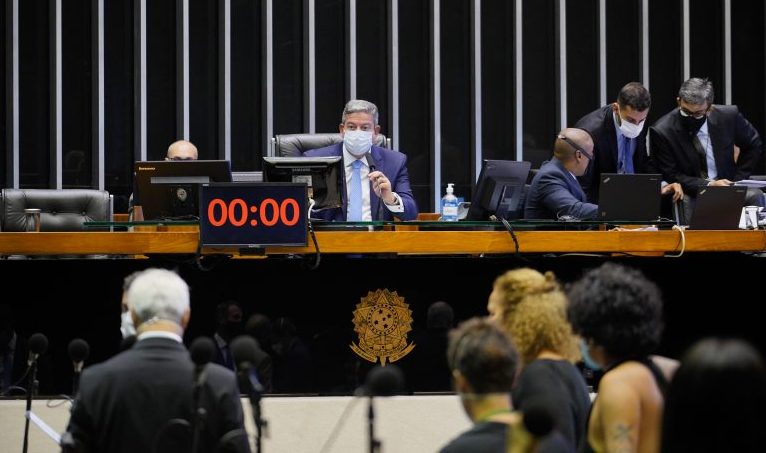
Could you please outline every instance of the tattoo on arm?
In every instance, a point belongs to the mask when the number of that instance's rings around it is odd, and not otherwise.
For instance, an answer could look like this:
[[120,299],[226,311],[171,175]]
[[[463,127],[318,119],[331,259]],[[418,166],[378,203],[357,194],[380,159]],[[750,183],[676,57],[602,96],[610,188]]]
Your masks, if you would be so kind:
[[619,423],[612,427],[609,437],[608,447],[607,448],[610,453],[631,453],[635,451],[635,446],[633,438],[633,426]]

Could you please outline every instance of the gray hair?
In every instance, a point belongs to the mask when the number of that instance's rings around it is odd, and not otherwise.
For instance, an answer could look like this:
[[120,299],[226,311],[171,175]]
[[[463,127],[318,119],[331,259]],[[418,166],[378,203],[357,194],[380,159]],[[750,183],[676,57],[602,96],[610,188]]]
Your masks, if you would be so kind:
[[127,294],[127,305],[134,312],[141,322],[156,319],[171,321],[180,325],[183,317],[190,307],[190,298],[188,284],[176,273],[168,270],[156,268],[150,268],[139,273],[130,285]]
[[343,110],[341,122],[343,124],[346,122],[348,115],[359,112],[371,115],[373,118],[374,125],[378,125],[379,117],[378,109],[375,104],[365,100],[357,100],[349,100]]
[[714,99],[714,92],[712,82],[707,79],[697,78],[691,78],[682,83],[677,96],[683,101],[689,104],[695,105],[706,104],[704,103],[712,104]]

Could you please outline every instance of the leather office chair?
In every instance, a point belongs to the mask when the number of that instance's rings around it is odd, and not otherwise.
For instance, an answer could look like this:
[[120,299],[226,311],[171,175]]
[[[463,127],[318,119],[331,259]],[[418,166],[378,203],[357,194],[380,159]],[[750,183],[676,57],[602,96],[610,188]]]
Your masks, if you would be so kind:
[[[339,133],[299,133],[297,134],[285,134],[277,135],[272,139],[272,143],[274,151],[273,155],[279,157],[297,157],[301,156],[303,152],[313,149],[320,148],[338,143],[343,141]],[[391,149],[391,139],[382,134],[378,134],[374,145]]]
[[85,221],[111,221],[112,208],[111,199],[107,191],[91,189],[3,189],[0,193],[0,227],[3,231],[16,232],[27,231],[27,217],[24,210],[28,208],[37,208],[41,210],[40,221],[40,231],[81,231]]

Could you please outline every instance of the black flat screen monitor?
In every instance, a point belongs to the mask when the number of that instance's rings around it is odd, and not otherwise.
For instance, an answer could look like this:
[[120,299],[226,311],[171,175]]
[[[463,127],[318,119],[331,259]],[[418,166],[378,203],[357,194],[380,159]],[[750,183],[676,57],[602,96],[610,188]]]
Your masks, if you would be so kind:
[[196,219],[199,215],[199,184],[215,182],[231,182],[230,162],[226,160],[187,160],[183,161],[163,160],[161,161],[141,161],[135,162],[134,171],[134,205],[141,205],[144,220],[171,220]]
[[531,167],[531,163],[522,161],[498,160],[484,159],[466,218],[466,220],[482,221],[490,219],[493,214],[498,218],[513,219],[523,218],[523,202],[525,184]]
[[343,203],[342,190],[343,192],[345,174],[342,156],[331,156],[327,157],[263,157],[263,182],[280,182],[303,183],[307,184],[309,196],[314,202],[313,211],[341,207]]

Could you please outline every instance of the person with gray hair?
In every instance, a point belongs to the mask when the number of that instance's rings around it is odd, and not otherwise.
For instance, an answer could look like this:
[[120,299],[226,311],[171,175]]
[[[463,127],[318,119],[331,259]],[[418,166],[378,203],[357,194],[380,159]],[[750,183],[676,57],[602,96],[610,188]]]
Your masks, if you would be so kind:
[[320,211],[315,215],[326,220],[341,221],[393,220],[394,216],[401,220],[413,220],[417,217],[418,209],[412,193],[406,165],[407,157],[403,153],[373,145],[376,137],[380,132],[379,115],[376,105],[364,100],[351,100],[344,107],[339,128],[343,141],[330,146],[306,151],[303,156],[312,157],[342,156],[345,170],[345,187],[342,207]]
[[107,361],[84,370],[67,429],[67,438],[71,438],[71,445],[66,445],[65,451],[120,452],[153,451],[191,451],[193,428],[196,418],[193,402],[197,393],[207,414],[199,436],[199,451],[216,451],[223,447],[228,451],[249,452],[249,446],[243,425],[243,415],[236,378],[233,372],[214,364],[207,364],[203,370],[197,369],[182,342],[182,336],[190,318],[190,298],[188,285],[179,275],[169,270],[150,268],[137,274],[127,289],[126,301],[138,335],[136,345]]
[[690,78],[684,82],[679,89],[676,108],[666,114],[653,124],[649,132],[649,149],[666,181],[680,183],[685,193],[695,198],[701,186],[729,186],[735,181],[746,179],[755,171],[762,152],[762,141],[758,132],[739,110],[737,106],[714,104],[714,91],[712,82],[708,79]]

